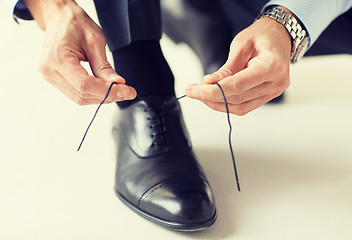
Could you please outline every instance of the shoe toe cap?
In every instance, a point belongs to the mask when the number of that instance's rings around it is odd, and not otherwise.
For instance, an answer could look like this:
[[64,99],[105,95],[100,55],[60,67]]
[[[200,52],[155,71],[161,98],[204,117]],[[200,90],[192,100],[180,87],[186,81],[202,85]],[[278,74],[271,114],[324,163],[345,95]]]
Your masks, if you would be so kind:
[[180,181],[167,181],[160,183],[147,191],[140,199],[139,204],[140,209],[166,221],[187,225],[198,224],[211,225],[215,222],[216,216],[215,203],[213,195],[209,185],[205,181],[200,181],[197,183],[180,182]]

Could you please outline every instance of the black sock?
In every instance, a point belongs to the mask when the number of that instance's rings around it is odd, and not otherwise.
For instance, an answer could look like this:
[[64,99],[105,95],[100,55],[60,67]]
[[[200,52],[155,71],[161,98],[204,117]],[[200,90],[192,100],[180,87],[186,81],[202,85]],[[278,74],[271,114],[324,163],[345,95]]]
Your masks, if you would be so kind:
[[[145,99],[153,95],[158,95],[163,97],[174,96],[174,77],[168,64],[164,57],[158,40],[150,40],[146,41],[136,41],[125,47],[116,50],[112,53],[116,72],[126,79],[126,84],[135,88],[137,92],[137,99]],[[127,101],[117,102],[118,106],[122,108],[126,107],[137,100]]]

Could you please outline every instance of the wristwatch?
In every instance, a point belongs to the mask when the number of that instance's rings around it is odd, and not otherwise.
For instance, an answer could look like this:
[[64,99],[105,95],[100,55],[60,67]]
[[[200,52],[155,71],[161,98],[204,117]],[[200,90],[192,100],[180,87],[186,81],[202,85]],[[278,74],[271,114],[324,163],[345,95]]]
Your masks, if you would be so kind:
[[290,58],[291,63],[296,63],[299,58],[303,57],[308,48],[310,40],[308,35],[304,27],[297,20],[293,15],[287,12],[282,9],[275,7],[269,7],[256,18],[256,20],[266,17],[272,18],[283,25],[291,36],[292,43],[291,54],[291,60]]

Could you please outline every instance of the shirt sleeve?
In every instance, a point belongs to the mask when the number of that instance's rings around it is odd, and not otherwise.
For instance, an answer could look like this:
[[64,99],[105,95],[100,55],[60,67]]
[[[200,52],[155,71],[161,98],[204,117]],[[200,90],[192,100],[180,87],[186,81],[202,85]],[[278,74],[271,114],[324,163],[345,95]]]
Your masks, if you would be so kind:
[[18,18],[25,20],[33,20],[33,18],[30,12],[24,3],[20,0],[8,0],[7,3],[10,9],[10,12],[12,9],[12,15],[14,19],[18,24]]
[[271,5],[279,5],[284,7],[290,10],[302,23],[306,29],[308,34],[310,38],[310,47],[315,42],[320,35],[328,26],[333,20],[344,13],[352,7],[352,0],[292,0],[271,0],[265,5],[263,9]]

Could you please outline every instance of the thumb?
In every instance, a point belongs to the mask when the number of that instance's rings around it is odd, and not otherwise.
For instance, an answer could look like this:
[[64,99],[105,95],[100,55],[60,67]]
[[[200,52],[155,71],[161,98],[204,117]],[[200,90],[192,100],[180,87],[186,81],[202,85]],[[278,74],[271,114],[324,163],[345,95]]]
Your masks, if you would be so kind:
[[211,74],[205,75],[203,78],[203,82],[207,84],[211,84],[217,82],[218,82],[223,79],[234,74],[234,72],[231,67],[231,66],[227,61],[220,69],[215,72]]
[[242,70],[247,66],[248,62],[251,58],[253,53],[253,48],[252,44],[247,43],[245,44],[240,42],[235,38],[230,47],[230,51],[226,62],[220,69],[215,72],[211,74],[205,75],[203,78],[203,82],[206,83],[211,84],[233,75]]
[[119,83],[120,84],[124,84],[125,82],[124,78],[123,78],[115,72],[111,65],[107,60],[105,48],[105,45],[101,45],[94,49],[88,49],[86,52],[86,56],[91,68],[94,75],[96,77],[106,81]]

